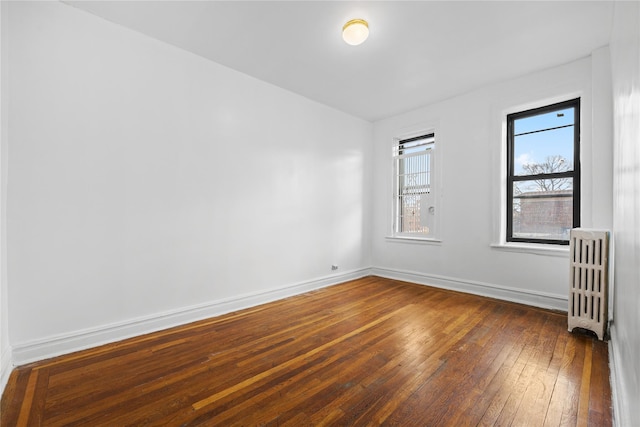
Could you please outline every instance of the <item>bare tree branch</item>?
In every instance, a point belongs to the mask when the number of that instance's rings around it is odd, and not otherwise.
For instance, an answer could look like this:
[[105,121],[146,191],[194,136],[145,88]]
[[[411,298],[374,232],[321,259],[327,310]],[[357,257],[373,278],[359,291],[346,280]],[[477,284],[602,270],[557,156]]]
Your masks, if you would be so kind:
[[[529,163],[522,166],[523,169],[527,174],[534,175],[550,173],[563,172],[571,170],[572,166],[570,162],[567,162],[565,158],[559,155],[547,156],[545,161],[540,163]],[[552,178],[550,179],[539,179],[533,180],[538,188],[532,189],[526,189],[529,191],[558,191],[570,189],[572,184],[570,178]],[[516,186],[515,190],[518,194],[524,192]]]

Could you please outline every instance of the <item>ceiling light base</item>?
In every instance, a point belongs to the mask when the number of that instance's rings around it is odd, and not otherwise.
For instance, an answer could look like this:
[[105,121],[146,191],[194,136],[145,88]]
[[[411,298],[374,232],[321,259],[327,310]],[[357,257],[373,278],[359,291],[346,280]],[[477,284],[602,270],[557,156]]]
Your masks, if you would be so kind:
[[364,42],[368,38],[369,32],[368,22],[362,19],[353,19],[344,24],[342,32],[342,36],[345,42],[350,45],[358,45]]

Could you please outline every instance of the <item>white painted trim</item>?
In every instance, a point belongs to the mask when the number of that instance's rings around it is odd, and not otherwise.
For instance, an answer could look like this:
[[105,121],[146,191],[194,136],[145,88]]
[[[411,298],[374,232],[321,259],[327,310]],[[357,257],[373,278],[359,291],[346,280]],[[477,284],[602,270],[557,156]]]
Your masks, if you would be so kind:
[[613,424],[616,427],[631,426],[638,419],[632,419],[631,405],[624,392],[624,378],[619,368],[622,364],[620,360],[620,353],[616,344],[620,342],[617,335],[617,331],[614,324],[610,322],[609,329],[610,339],[608,344],[609,354],[610,380],[612,396]]
[[275,289],[227,298],[138,318],[93,328],[79,330],[68,333],[14,345],[12,353],[14,365],[21,365],[82,350],[117,341],[173,327],[251,307],[363,277],[368,276],[370,272],[368,268],[362,268],[339,274],[328,275],[322,278],[306,281]]
[[393,236],[386,236],[385,239],[387,242],[396,243],[420,244],[433,245],[442,245],[442,239],[428,238],[413,237]]
[[567,295],[559,295],[539,292],[535,291],[512,288],[499,285],[451,277],[398,270],[387,268],[374,267],[370,270],[372,275],[436,287],[504,300],[529,305],[542,308],[562,311],[566,312],[568,308],[568,299]]
[[0,356],[0,396],[2,395],[8,382],[13,366],[11,362],[11,349],[9,345]]
[[503,251],[524,253],[537,255],[569,258],[569,246],[564,246],[543,244],[521,243],[513,243],[501,243],[491,244],[490,247],[494,249]]

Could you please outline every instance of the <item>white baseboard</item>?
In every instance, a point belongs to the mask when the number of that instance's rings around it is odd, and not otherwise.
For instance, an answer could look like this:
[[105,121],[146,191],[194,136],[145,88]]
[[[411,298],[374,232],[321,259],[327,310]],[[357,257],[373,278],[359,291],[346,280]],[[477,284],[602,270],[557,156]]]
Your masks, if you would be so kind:
[[450,277],[378,267],[371,268],[372,275],[411,282],[445,289],[469,293],[543,308],[557,310],[566,312],[568,309],[568,299],[567,295],[558,295],[507,287],[498,285]]
[[14,345],[12,355],[13,364],[17,366],[114,342],[133,337],[177,326],[247,308],[363,277],[370,274],[369,268],[363,268],[270,290],[224,299],[135,319],[94,328],[75,331],[69,333]]
[[631,404],[626,397],[624,383],[625,379],[620,370],[621,363],[620,356],[620,352],[616,345],[619,341],[615,324],[611,323],[609,329],[610,338],[608,347],[609,353],[610,380],[612,395],[613,417],[613,426],[618,427],[630,426],[638,421],[637,416],[632,418]]
[[0,396],[1,396],[8,382],[13,366],[11,362],[11,349],[7,347],[0,356]]

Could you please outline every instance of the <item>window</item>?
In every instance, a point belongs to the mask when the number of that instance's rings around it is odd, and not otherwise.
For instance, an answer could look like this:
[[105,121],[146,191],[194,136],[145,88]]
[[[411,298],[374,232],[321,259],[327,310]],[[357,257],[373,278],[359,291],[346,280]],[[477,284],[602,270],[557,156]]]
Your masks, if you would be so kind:
[[579,159],[580,117],[580,99],[574,99],[569,101],[508,115],[507,124],[507,242],[520,242],[562,244],[569,244],[569,229],[580,226],[580,164]]
[[403,237],[433,237],[434,233],[435,208],[433,163],[434,161],[435,137],[434,133],[400,140],[395,144],[393,153],[394,161],[394,236]]

